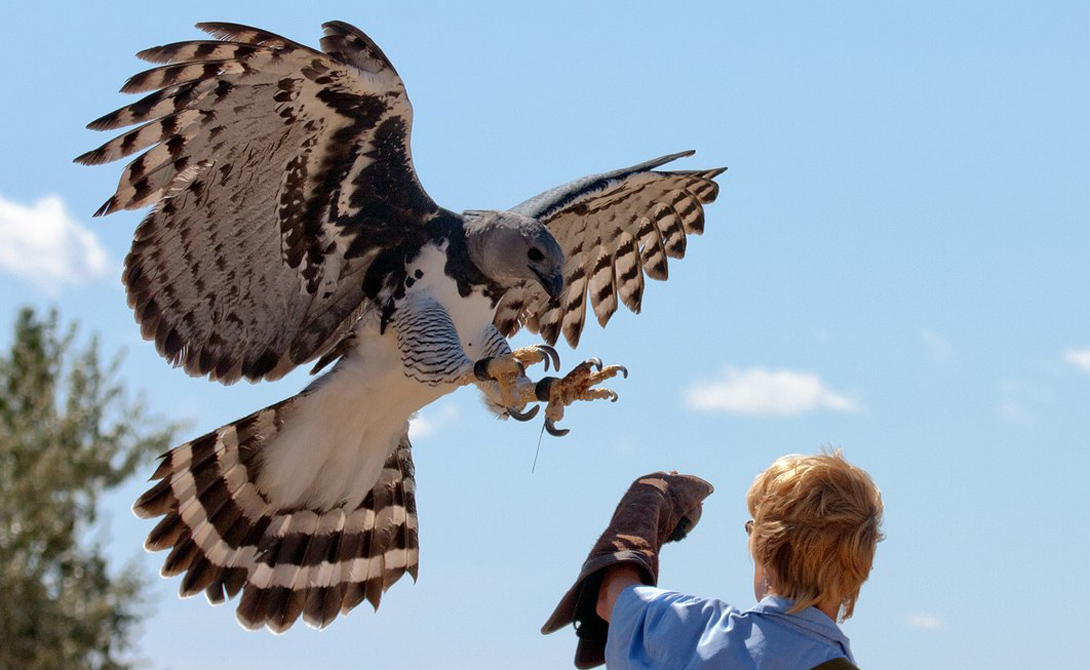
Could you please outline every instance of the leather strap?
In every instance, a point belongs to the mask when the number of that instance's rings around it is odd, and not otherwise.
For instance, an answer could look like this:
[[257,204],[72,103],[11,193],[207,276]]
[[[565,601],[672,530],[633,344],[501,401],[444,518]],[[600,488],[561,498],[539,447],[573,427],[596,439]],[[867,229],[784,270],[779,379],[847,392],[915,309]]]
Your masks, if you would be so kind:
[[860,670],[845,658],[841,657],[827,661],[813,668],[812,670]]

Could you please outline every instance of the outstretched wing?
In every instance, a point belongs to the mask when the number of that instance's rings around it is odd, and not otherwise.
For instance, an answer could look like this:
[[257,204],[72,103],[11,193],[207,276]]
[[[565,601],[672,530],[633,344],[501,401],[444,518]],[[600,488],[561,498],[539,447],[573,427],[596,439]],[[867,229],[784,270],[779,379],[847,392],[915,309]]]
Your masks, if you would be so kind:
[[144,337],[155,341],[160,354],[189,373],[229,383],[240,379],[275,379],[335,346],[382,278],[367,276],[378,254],[421,241],[426,223],[439,209],[418,183],[410,155],[411,106],[396,70],[372,40],[351,25],[335,21],[323,25],[322,52],[255,28],[223,23],[197,24],[218,39],[175,43],[142,51],[138,57],[164,65],[131,77],[122,92],[154,91],[143,99],[92,122],[88,127],[101,131],[142,124],[75,160],[96,165],[144,151],[124,169],[118,189],[96,214],[156,205],[137,230],[122,276]]
[[659,281],[667,278],[667,258],[683,258],[688,234],[702,234],[704,223],[703,205],[714,201],[719,189],[714,179],[727,168],[698,171],[653,171],[655,167],[696,152],[688,151],[663,157],[628,168],[585,177],[536,196],[511,210],[537,219],[546,224],[565,252],[565,291],[557,298],[551,300],[539,286],[527,282],[509,291],[498,306],[493,324],[508,337],[525,325],[552,345],[562,331],[570,346],[577,347],[585,320],[587,299],[603,328],[618,307],[618,299],[634,312],[640,312],[645,276]]

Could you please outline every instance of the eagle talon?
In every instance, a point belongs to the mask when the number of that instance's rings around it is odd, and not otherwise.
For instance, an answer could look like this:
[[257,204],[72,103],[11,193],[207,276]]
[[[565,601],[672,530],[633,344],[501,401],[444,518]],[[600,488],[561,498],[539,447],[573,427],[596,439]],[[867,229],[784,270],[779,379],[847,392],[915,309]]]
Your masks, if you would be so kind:
[[531,365],[539,362],[543,363],[545,371],[550,371],[550,361],[553,368],[559,371],[560,367],[560,358],[558,353],[553,347],[546,344],[539,344],[518,349],[511,354],[516,360],[526,365]]
[[583,365],[595,368],[596,371],[601,371],[603,368],[603,363],[600,358],[596,357],[591,357],[584,361]]
[[512,419],[523,422],[532,420],[538,413],[540,409],[540,405],[535,405],[528,411],[524,413],[517,410],[511,407],[506,407],[505,410]]
[[570,429],[559,429],[555,427],[552,419],[546,417],[545,424],[545,429],[551,436],[562,437],[570,433]]
[[560,369],[560,358],[558,352],[551,346],[543,344],[536,347],[547,355],[547,357],[544,361],[544,369],[546,372],[550,370],[549,363],[551,359],[553,368],[559,371]]
[[[525,364],[514,355],[499,355],[482,358],[474,363],[470,375],[464,378],[462,383],[486,384],[481,389],[489,388],[489,382],[494,383],[494,390],[485,392],[495,394],[494,403],[507,411],[509,415],[516,417],[525,415],[517,410],[511,410],[512,407],[520,408],[534,401],[532,383],[527,379]],[[533,418],[532,412],[528,418]]]

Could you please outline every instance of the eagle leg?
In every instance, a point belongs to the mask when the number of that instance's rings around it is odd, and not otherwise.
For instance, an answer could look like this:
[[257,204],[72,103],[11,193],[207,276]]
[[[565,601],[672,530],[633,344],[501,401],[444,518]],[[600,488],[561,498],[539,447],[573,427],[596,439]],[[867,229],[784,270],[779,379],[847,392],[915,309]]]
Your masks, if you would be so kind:
[[605,366],[599,358],[590,358],[577,366],[563,378],[547,377],[540,380],[535,388],[537,399],[547,403],[545,414],[545,429],[552,435],[560,437],[567,434],[569,430],[556,428],[556,423],[563,418],[565,407],[579,400],[587,401],[605,399],[615,402],[618,396],[611,390],[603,388],[593,388],[598,384],[619,374],[627,379],[628,371],[624,366],[617,365]]
[[508,414],[511,418],[521,422],[527,422],[533,419],[538,413],[540,409],[540,405],[534,405],[530,410],[524,413],[509,407],[505,408]]
[[473,365],[473,375],[478,384],[487,395],[489,389],[481,383],[494,382],[499,392],[498,404],[505,408],[509,415],[520,420],[528,420],[534,416],[523,414],[520,411],[526,404],[537,400],[533,383],[526,377],[524,364],[512,354],[484,357]]

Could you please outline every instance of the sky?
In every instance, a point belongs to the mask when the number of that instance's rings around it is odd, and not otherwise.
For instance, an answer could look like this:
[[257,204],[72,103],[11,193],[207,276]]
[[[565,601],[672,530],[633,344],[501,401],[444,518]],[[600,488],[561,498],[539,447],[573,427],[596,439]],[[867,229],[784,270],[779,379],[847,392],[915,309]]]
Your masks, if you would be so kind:
[[395,584],[376,613],[364,604],[320,633],[300,624],[283,636],[240,629],[231,604],[212,608],[203,598],[177,599],[178,580],[157,577],[164,554],[144,554],[141,543],[154,524],[132,517],[128,507],[145,486],[141,477],[106,498],[101,536],[115,565],[149,577],[147,618],[134,651],[150,668],[449,668],[569,668],[576,640],[570,629],[546,637],[538,633],[632,478],[665,468],[699,474],[717,487],[691,537],[663,550],[660,585],[750,607],[753,569],[745,546],[745,493],[754,476],[781,455],[837,448],[872,475],[885,496],[885,536],[853,617],[843,626],[862,668],[1078,666],[1090,620],[1086,556],[1090,554],[1090,179],[1090,6],[1080,2],[572,3],[238,3],[195,0],[184,3],[7,3],[0,31],[7,57],[0,115],[0,314],[9,325],[19,306],[54,307],[110,353],[125,350],[122,377],[158,417],[189,422],[180,442],[297,392],[308,380],[298,373],[274,384],[221,386],[172,370],[139,335],[118,277],[140,212],[90,218],[115,187],[122,166],[81,167],[70,159],[108,139],[84,124],[129,101],[116,89],[144,66],[132,54],[146,47],[202,36],[191,24],[212,20],[253,24],[315,46],[327,19],[347,20],[373,37],[402,75],[415,110],[412,153],[423,185],[437,202],[453,210],[509,207],[568,179],[694,148],[679,168],[729,167],[701,238],[691,238],[684,261],[671,261],[669,281],[647,286],[642,314],[618,313],[605,330],[589,324],[577,351],[559,347],[565,368],[590,355],[628,366],[630,378],[610,383],[621,399],[571,408],[563,420],[571,435],[543,440],[532,472],[540,425],[495,421],[467,388],[426,407],[412,427],[421,527],[420,579]]

